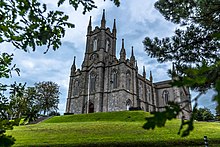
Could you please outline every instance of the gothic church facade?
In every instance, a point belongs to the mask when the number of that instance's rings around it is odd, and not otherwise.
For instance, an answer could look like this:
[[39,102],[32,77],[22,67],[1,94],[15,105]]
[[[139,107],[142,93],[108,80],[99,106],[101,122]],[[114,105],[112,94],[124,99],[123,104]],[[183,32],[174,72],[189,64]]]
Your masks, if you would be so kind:
[[[163,111],[158,109],[167,105],[168,101],[174,101],[181,102],[190,100],[190,96],[189,89],[185,87],[172,87],[170,84],[171,80],[154,83],[151,71],[149,79],[147,79],[144,67],[142,76],[138,72],[137,62],[134,55],[133,46],[131,50],[131,55],[129,59],[126,58],[126,51],[124,47],[124,41],[122,38],[122,44],[120,52],[120,58],[116,59],[116,23],[114,19],[113,29],[111,29],[106,27],[105,12],[103,11],[101,22],[101,27],[96,27],[93,31],[91,23],[91,16],[87,30],[87,37],[85,54],[81,69],[76,69],[75,60],[75,56],[71,69],[68,94],[66,105],[66,113],[72,113],[77,114],[97,112],[105,112],[129,110],[131,108],[139,108],[147,112],[158,111]],[[185,109],[190,111],[191,107],[190,103],[183,103]]]

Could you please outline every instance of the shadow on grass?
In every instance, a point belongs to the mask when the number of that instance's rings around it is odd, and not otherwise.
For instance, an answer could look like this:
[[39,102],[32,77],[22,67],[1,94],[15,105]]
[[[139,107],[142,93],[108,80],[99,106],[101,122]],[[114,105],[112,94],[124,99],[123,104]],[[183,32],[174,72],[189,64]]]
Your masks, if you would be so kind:
[[[196,140],[186,140],[176,141],[178,140],[171,141],[167,141],[149,142],[144,141],[132,142],[104,142],[106,143],[101,142],[93,143],[75,144],[63,144],[49,145],[51,144],[43,145],[37,145],[39,147],[62,147],[72,147],[70,146],[79,147],[135,147],[133,146],[138,147],[174,147],[178,146],[179,147],[195,147],[193,146],[201,147],[199,146],[204,147],[204,143],[203,139],[200,139]],[[213,139],[209,141],[209,147],[215,147],[219,145],[220,143],[220,139]],[[36,146],[36,145],[32,145],[28,147],[32,147]]]

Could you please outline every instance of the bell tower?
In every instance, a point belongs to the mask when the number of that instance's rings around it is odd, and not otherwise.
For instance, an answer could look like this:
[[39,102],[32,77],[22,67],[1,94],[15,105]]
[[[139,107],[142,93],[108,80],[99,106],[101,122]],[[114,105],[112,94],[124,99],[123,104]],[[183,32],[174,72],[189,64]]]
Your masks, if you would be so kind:
[[95,29],[92,29],[92,20],[91,16],[89,22],[87,29],[87,36],[86,47],[85,56],[82,67],[85,68],[87,68],[91,66],[93,62],[94,63],[103,62],[103,63],[106,62],[106,57],[108,57],[108,60],[112,60],[115,56],[116,58],[116,31],[117,33],[116,26],[116,22],[114,18],[113,28],[111,31],[110,28],[106,27],[105,10],[103,10],[103,12],[101,22],[101,26],[99,27],[95,27]]

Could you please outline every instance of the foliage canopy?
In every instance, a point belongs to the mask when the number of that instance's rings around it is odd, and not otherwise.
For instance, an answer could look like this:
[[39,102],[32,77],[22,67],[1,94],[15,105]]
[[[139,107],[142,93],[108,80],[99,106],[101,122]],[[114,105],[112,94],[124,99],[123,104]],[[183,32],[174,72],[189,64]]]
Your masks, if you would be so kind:
[[[17,49],[20,49],[26,51],[30,50],[35,51],[38,46],[46,46],[45,54],[51,47],[53,50],[57,50],[61,44],[61,40],[65,34],[65,27],[74,28],[74,24],[68,22],[68,16],[64,14],[64,12],[56,10],[54,11],[47,9],[47,5],[36,0],[0,0],[0,44],[4,45],[3,43],[7,42],[12,45]],[[7,98],[1,92],[7,90],[7,87],[11,87],[12,91],[19,90],[14,87],[0,82],[0,98],[1,104],[0,113],[1,111],[0,120],[0,141],[1,145],[6,146],[10,146],[14,143],[14,139],[10,136],[4,134],[6,129],[10,128],[12,129],[7,117],[2,117],[4,116],[4,112],[9,110],[8,105]],[[0,78],[10,78],[12,70],[15,70],[19,74],[19,70],[14,64],[12,66],[13,54],[8,54],[7,51],[5,52],[0,51]],[[72,5],[75,10],[81,5],[82,5],[84,9],[83,13],[85,14],[86,12],[96,8],[94,0],[78,0],[80,1],[73,0],[69,0],[69,4]],[[65,0],[58,0],[58,6],[62,5]],[[120,3],[119,0],[114,0],[115,5],[119,6]]]
[[[173,84],[176,86],[187,86],[199,92],[199,95],[194,99],[196,103],[195,109],[197,105],[197,100],[201,94],[206,92],[209,89],[214,89],[217,93],[212,99],[218,103],[217,109],[220,110],[220,59],[220,16],[220,0],[192,0],[188,1],[182,0],[171,0],[167,1],[163,0],[159,0],[155,3],[155,7],[167,20],[179,25],[179,28],[175,30],[175,35],[171,37],[168,37],[160,39],[156,36],[153,40],[147,36],[143,42],[146,51],[151,57],[155,57],[160,62],[166,62],[171,61],[175,64],[176,72],[168,71],[174,77],[176,77]],[[188,125],[187,130],[192,130],[193,120],[194,108],[191,120],[183,122],[181,126],[181,130],[183,125]],[[189,132],[181,135],[185,136],[189,134]]]

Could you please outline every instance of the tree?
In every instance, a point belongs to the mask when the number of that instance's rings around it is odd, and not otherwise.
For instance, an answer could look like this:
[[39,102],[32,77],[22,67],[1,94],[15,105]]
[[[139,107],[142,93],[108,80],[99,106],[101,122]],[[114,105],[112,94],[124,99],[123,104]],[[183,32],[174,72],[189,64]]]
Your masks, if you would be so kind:
[[217,108],[216,106],[215,110],[216,110],[215,120],[220,121],[220,112]]
[[[54,50],[58,49],[61,44],[61,39],[65,34],[65,27],[73,28],[75,26],[73,24],[68,22],[68,16],[61,11],[55,11],[47,10],[47,5],[41,3],[36,0],[0,0],[0,42],[1,46],[5,41],[11,44],[16,48],[26,51],[31,50],[35,51],[37,46],[46,46],[45,54],[51,46]],[[13,54],[9,54],[6,52],[0,52],[0,78],[8,78],[11,76],[11,72],[15,70],[19,75],[19,70],[16,66],[11,64],[13,58]],[[69,4],[72,5],[75,10],[81,5],[84,7],[83,13],[85,13],[96,7],[93,0],[78,0],[80,1],[73,0],[69,0]],[[8,119],[3,117],[0,121],[0,141],[1,145],[7,146],[11,146],[15,141],[11,139],[11,143],[7,143],[7,137],[4,133],[8,126],[10,126],[9,123],[5,123]],[[0,82],[0,90],[1,90],[9,86]],[[7,105],[2,104],[0,110],[1,112],[6,111],[5,109]],[[65,0],[58,0],[58,6],[62,5]],[[119,0],[114,0],[115,5],[119,6]],[[6,98],[4,94],[1,94],[1,100],[3,97]]]
[[44,112],[43,113],[44,115],[49,112],[52,111],[57,111],[58,109],[59,97],[60,91],[59,93],[59,88],[58,84],[55,83],[50,81],[46,82],[45,81],[43,82],[35,83],[35,87],[37,95],[37,97],[40,107],[41,105],[40,110]]
[[[179,28],[175,30],[175,35],[171,37],[168,37],[160,39],[156,37],[153,39],[146,37],[143,43],[145,47],[146,51],[151,57],[155,57],[160,62],[166,62],[171,61],[174,63],[176,70],[175,72],[169,71],[170,75],[177,77],[173,84],[173,85],[178,86],[187,86],[191,87],[191,89],[199,92],[198,96],[197,96],[192,100],[195,101],[195,105],[193,109],[191,119],[186,121],[182,120],[182,122],[179,133],[183,129],[183,125],[188,125],[187,129],[182,132],[182,136],[187,136],[191,130],[193,130],[193,117],[197,103],[198,98],[209,89],[214,89],[217,93],[212,99],[218,103],[217,109],[220,110],[220,62],[219,58],[220,54],[219,50],[220,46],[220,4],[219,0],[194,0],[190,1],[180,0],[172,0],[166,1],[162,0],[158,0],[155,4],[156,9],[164,16],[167,20],[179,25]],[[154,119],[156,119],[159,115],[155,115]],[[181,113],[181,108],[178,112],[174,113]]]
[[[20,119],[9,120],[10,118],[11,111],[10,110],[10,104],[9,100],[4,94],[5,91],[7,91],[7,85],[0,85],[0,145],[3,146],[10,146],[14,144],[15,138],[9,135],[7,135],[5,134],[6,130],[10,130],[14,128],[12,127],[19,124]],[[16,83],[12,85],[11,86],[11,93],[15,93],[15,96],[19,97],[23,94],[19,91],[21,85],[16,85]]]
[[196,109],[194,117],[195,120],[200,121],[205,121],[214,120],[214,116],[211,112],[210,109],[206,108],[198,108],[200,109]]
[[25,91],[23,96],[26,101],[25,112],[24,110],[23,114],[25,117],[24,122],[31,122],[37,119],[38,118],[38,114],[40,110],[40,104],[37,98],[38,98],[37,95],[35,87],[28,87]]

